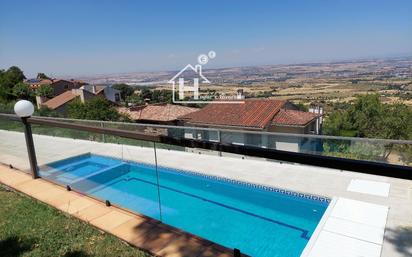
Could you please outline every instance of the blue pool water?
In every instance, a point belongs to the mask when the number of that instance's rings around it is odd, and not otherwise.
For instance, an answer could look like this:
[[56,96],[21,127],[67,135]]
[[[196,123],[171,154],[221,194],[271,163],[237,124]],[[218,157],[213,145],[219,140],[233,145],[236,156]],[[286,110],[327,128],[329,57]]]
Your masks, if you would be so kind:
[[[180,171],[164,167],[158,167],[158,174],[154,166],[140,163],[122,161],[117,159],[95,155],[87,154],[48,164],[40,169],[40,174],[59,183],[70,186],[83,192],[161,221],[168,224],[217,243],[229,248],[238,248],[242,252],[255,257],[296,257],[300,255],[326,209],[329,201],[324,201],[292,195],[286,191],[279,192],[274,189],[265,188],[184,171]],[[159,179],[159,188],[157,183]]]

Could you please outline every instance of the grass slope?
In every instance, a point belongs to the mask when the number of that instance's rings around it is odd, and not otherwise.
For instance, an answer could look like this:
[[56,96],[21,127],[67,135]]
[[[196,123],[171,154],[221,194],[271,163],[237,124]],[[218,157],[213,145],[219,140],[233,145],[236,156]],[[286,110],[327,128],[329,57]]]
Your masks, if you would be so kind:
[[69,217],[46,205],[38,202],[30,198],[8,190],[4,187],[0,185],[0,256],[6,257],[21,256],[63,256],[67,257],[108,256],[112,257],[121,256],[148,257],[149,255],[124,243],[115,237],[109,234],[103,233],[73,217]]

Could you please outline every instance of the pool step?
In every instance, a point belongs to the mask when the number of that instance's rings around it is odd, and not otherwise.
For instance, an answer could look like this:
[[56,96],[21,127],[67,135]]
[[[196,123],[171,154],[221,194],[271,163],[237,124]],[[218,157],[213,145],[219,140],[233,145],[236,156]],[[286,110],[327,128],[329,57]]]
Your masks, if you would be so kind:
[[71,187],[77,190],[90,193],[90,192],[101,188],[106,186],[106,183],[126,174],[130,171],[129,170],[127,163],[123,162],[122,163],[100,170],[89,175],[78,179],[70,183]]

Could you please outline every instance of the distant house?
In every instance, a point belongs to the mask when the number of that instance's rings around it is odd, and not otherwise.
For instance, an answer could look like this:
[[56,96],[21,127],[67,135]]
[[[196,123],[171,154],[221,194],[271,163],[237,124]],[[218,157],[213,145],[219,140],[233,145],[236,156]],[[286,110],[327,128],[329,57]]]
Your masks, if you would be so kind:
[[77,98],[78,99],[83,103],[88,100],[98,96],[94,94],[83,89],[73,89],[65,92],[53,98],[48,100],[43,103],[38,103],[39,106],[45,106],[57,112],[62,114],[66,114],[67,112],[67,105],[72,101]]
[[177,105],[171,104],[167,104],[164,103],[160,104],[151,104],[133,107],[128,108],[122,107],[118,108],[119,113],[125,114],[129,116],[133,120],[137,122],[143,123],[162,124],[174,125],[178,124],[179,118],[181,116],[189,114],[199,110],[198,108],[194,108]]
[[85,82],[76,80],[53,79],[41,79],[43,80],[35,79],[28,79],[30,80],[26,80],[26,82],[29,86],[31,89],[35,90],[42,86],[43,85],[49,85],[52,87],[53,91],[53,95],[56,96],[61,94],[66,91],[73,89],[77,89],[86,84]]
[[53,81],[49,79],[29,79],[25,81],[29,86],[30,88],[34,90],[38,88],[42,85],[50,85]]
[[[90,85],[86,84],[88,85],[83,85],[79,88],[69,89],[58,95],[53,98],[49,99],[44,97],[36,96],[37,107],[45,106],[49,108],[57,111],[61,113],[66,113],[66,104],[72,100],[77,97],[83,102],[87,101],[87,100],[97,96],[100,96],[114,103],[118,103],[122,100],[120,95],[120,91],[112,88],[109,86],[100,86]],[[54,84],[59,86],[56,88],[61,88],[60,84]]]
[[87,84],[87,85],[82,86],[82,88],[94,94],[103,96],[104,97],[108,100],[115,103],[118,103],[122,101],[121,95],[121,91],[113,88],[113,87],[106,85],[91,85]]
[[59,95],[64,92],[69,91],[67,90],[77,89],[86,84],[85,82],[73,80],[68,80],[58,79],[60,80],[55,80],[50,84],[53,89],[54,93],[55,96]]
[[[211,103],[199,110],[179,117],[184,126],[193,127],[202,127],[228,129],[236,131],[250,131],[273,132],[301,134],[319,134],[320,128],[318,121],[321,115],[315,113],[299,111],[295,105],[287,101],[282,100],[260,99],[248,99],[241,103]],[[223,132],[219,135],[217,135],[200,130],[193,129],[185,132],[185,138],[203,139],[214,140],[218,141],[225,138],[229,141],[236,144],[276,148],[291,151],[299,151],[304,148],[312,150],[318,146],[312,144],[306,137],[299,138],[295,136],[280,136],[274,137],[262,135],[262,136],[238,132]]]

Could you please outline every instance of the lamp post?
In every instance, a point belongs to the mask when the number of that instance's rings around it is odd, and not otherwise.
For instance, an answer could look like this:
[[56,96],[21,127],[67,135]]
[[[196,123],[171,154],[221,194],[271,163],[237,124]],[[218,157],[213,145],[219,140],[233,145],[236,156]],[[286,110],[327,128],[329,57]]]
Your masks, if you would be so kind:
[[32,115],[34,111],[34,107],[32,103],[30,101],[24,100],[20,100],[15,104],[14,109],[15,113],[21,118],[24,125],[24,128],[26,143],[32,174],[33,179],[39,178],[38,172],[37,161],[35,151],[32,134],[31,126],[28,121],[27,119]]

